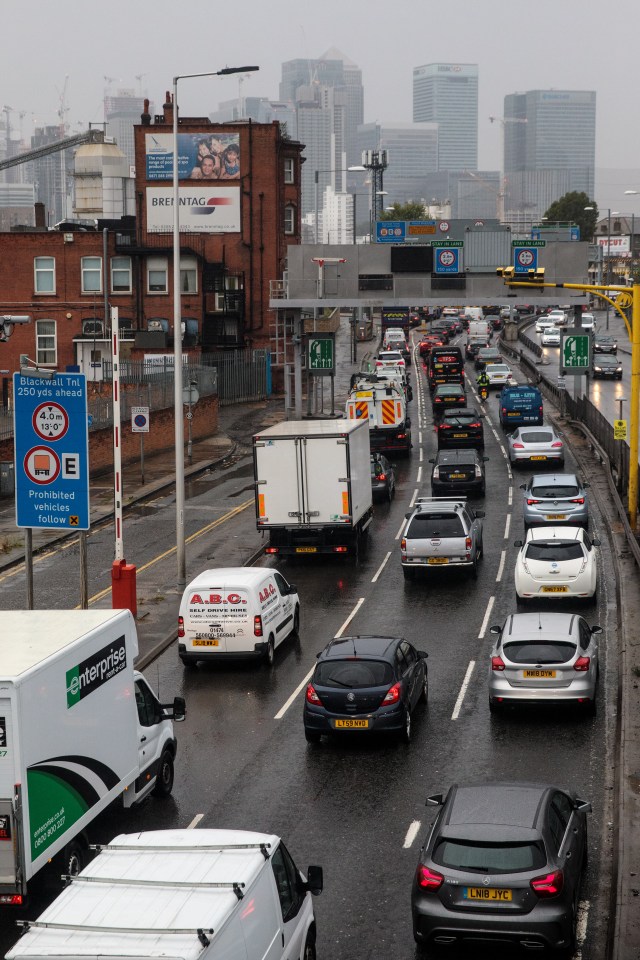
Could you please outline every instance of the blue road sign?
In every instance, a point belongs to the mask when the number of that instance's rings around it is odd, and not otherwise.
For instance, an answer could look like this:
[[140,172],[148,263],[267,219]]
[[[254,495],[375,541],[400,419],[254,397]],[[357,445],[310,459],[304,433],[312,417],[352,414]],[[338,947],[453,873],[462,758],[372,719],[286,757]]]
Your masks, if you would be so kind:
[[56,374],[52,379],[15,373],[13,381],[14,391],[14,430],[16,509],[16,523],[18,527],[42,529],[60,528],[89,529],[88,415],[87,410],[86,379],[82,374]]
[[402,221],[376,221],[376,242],[385,243],[400,243],[405,241],[406,233],[406,222]]
[[435,274],[455,274],[459,273],[459,260],[460,248],[436,247],[434,251]]
[[528,273],[529,270],[537,269],[538,261],[538,251],[536,247],[524,245],[520,246],[514,246],[513,250],[515,273]]

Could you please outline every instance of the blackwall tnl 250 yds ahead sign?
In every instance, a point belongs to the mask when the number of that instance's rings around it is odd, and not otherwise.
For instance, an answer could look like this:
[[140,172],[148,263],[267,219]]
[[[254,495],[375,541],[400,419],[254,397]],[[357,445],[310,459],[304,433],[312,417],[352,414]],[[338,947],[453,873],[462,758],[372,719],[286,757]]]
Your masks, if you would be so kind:
[[43,529],[60,528],[89,529],[88,421],[85,376],[80,374],[56,374],[52,379],[15,373],[14,378],[14,433],[16,500],[16,526]]

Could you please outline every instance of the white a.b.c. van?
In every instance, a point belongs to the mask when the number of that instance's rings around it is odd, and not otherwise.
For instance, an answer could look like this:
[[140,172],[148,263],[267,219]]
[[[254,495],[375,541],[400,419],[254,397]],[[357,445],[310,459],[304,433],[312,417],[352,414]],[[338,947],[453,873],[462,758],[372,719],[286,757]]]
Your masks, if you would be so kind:
[[273,664],[275,648],[288,636],[297,635],[299,628],[299,599],[296,586],[289,584],[279,571],[248,567],[211,569],[202,572],[186,587],[180,604],[178,628],[179,654],[182,664],[189,665],[203,660],[261,658],[269,665]]

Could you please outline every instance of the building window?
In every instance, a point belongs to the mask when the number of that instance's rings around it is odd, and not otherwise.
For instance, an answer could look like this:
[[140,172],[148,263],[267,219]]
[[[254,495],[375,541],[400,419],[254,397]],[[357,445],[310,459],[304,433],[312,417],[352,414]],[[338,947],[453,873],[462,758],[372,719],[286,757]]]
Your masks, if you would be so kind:
[[295,233],[296,209],[294,205],[285,205],[284,222],[284,233],[290,235]]
[[81,287],[82,293],[102,293],[102,257],[83,257],[81,260]]
[[287,184],[293,184],[295,181],[295,175],[294,158],[284,158],[284,182]]
[[180,291],[184,294],[197,294],[197,263],[195,258],[183,257],[180,263]]
[[38,320],[36,323],[36,363],[39,365],[56,365],[57,359],[56,328],[56,322],[53,320]]
[[111,289],[112,293],[130,293],[132,289],[132,263],[130,257],[113,257],[111,260]]
[[34,260],[34,275],[35,293],[43,294],[50,293],[55,293],[55,259],[52,257],[36,257]]
[[[227,276],[224,280],[227,301],[231,304],[237,304],[238,300],[237,292],[242,289],[240,276]],[[215,297],[215,311],[224,312],[227,308],[227,304],[225,301],[225,292],[216,292]]]
[[147,289],[149,293],[166,294],[168,291],[168,264],[166,258],[156,257],[152,257],[147,260]]

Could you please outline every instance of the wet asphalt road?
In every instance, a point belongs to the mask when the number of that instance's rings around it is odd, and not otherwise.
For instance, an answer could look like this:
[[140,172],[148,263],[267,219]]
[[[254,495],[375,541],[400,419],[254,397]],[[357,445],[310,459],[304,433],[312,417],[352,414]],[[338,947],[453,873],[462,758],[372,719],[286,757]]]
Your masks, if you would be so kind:
[[[325,891],[315,903],[318,917],[318,956],[342,960],[367,960],[387,956],[400,960],[416,956],[411,933],[410,888],[421,842],[432,819],[423,804],[427,795],[446,790],[451,783],[485,779],[543,779],[574,787],[595,806],[590,822],[590,866],[583,892],[583,960],[603,957],[608,893],[612,715],[615,708],[616,664],[615,589],[608,540],[593,504],[593,530],[602,536],[598,611],[584,610],[589,622],[604,626],[599,712],[594,720],[570,714],[521,713],[496,719],[489,715],[487,696],[488,627],[515,610],[513,580],[514,542],[523,532],[518,484],[528,477],[524,470],[511,480],[498,425],[486,423],[487,487],[484,541],[485,553],[478,581],[444,573],[405,585],[399,562],[399,531],[413,497],[429,492],[428,458],[436,452],[427,389],[415,390],[423,373],[414,371],[413,456],[397,462],[397,499],[377,508],[368,552],[358,567],[351,560],[309,559],[279,563],[285,576],[298,585],[302,606],[301,638],[278,649],[274,668],[231,664],[184,670],[173,645],[145,673],[164,701],[178,694],[186,697],[189,716],[177,729],[179,748],[173,797],[166,801],[151,799],[136,811],[110,810],[96,826],[96,841],[107,841],[120,832],[187,825],[200,813],[202,826],[253,828],[281,834],[301,869],[314,862],[325,867]],[[429,653],[429,707],[417,707],[411,745],[347,735],[314,747],[306,744],[301,723],[302,691],[279,719],[275,719],[312,666],[316,655],[358,607],[346,632],[403,634]],[[204,477],[190,485],[185,516],[188,536],[252,498],[250,463],[242,458],[221,476]],[[192,543],[188,552],[190,576],[208,566],[241,564],[260,543],[251,506]],[[165,496],[141,508],[124,535],[135,541],[139,569],[169,547],[173,536],[173,496]],[[42,562],[37,581],[37,606],[71,606],[77,586],[77,559],[64,552]],[[144,603],[162,602],[173,593],[175,559],[171,555],[138,576]],[[110,530],[105,527],[90,547],[90,594],[106,586],[111,570]],[[22,604],[23,587],[17,577],[2,584],[1,607]],[[28,916],[39,913],[53,889],[40,884]],[[10,924],[0,926],[0,946],[4,951],[15,937]],[[453,720],[465,675],[471,679]],[[406,838],[416,820],[421,825],[411,845]]]

